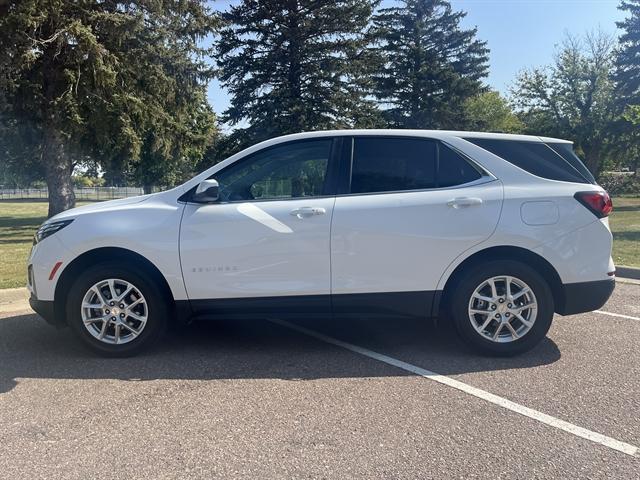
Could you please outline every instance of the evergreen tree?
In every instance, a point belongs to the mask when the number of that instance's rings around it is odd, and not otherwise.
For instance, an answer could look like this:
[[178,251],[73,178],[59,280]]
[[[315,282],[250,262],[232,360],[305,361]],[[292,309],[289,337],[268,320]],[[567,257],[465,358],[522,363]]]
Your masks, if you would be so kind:
[[8,142],[7,135],[21,135],[27,130],[33,138],[33,148],[44,171],[49,189],[49,216],[75,205],[71,177],[75,162],[90,157],[108,169],[152,170],[158,182],[166,172],[173,174],[176,165],[189,157],[202,141],[202,133],[194,136],[191,132],[194,123],[213,131],[213,114],[205,102],[205,83],[213,74],[203,60],[206,51],[197,43],[215,27],[216,19],[210,15],[204,1],[178,0],[149,1],[145,0],[8,0],[0,4],[0,64],[3,74],[0,80],[0,112],[3,124],[1,145]]
[[447,0],[402,0],[399,6],[381,9],[374,19],[374,34],[377,39],[377,50],[382,65],[376,80],[375,96],[389,108],[384,112],[392,126],[404,128],[464,128],[464,101],[483,90],[481,80],[487,75],[488,50],[486,43],[476,38],[476,29],[461,29],[460,22],[467,13],[454,11]]
[[250,143],[278,135],[308,130],[370,125],[375,122],[375,104],[366,98],[369,64],[366,30],[376,1],[366,0],[337,0],[330,2],[319,0],[245,0],[221,15],[224,23],[217,46],[217,53],[221,81],[231,94],[231,105],[224,115],[224,120],[241,128],[233,133],[229,143],[236,144],[238,148]]
[[619,49],[617,53],[615,78],[618,91],[622,100],[627,104],[636,105],[640,105],[640,0],[623,0],[620,5],[620,9],[631,14],[623,21],[616,24],[623,32],[619,39]]
[[623,31],[619,39],[619,45],[617,53],[615,75],[617,111],[621,114],[615,125],[615,131],[617,135],[616,143],[620,148],[615,153],[619,162],[635,171],[640,168],[640,17],[640,0],[624,0],[618,8],[629,13],[629,17],[616,25]]

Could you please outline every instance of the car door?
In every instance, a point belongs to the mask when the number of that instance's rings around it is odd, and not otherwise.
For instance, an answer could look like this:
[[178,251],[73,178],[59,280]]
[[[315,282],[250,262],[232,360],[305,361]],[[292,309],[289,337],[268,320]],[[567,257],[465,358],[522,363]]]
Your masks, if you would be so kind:
[[353,147],[344,149],[348,158],[344,163],[350,180],[337,197],[333,216],[331,242],[332,286],[333,307],[336,314],[363,312],[429,316],[439,279],[448,265],[466,250],[488,238],[498,222],[503,195],[501,183],[461,154],[440,142],[426,138],[361,136],[350,139]]
[[197,312],[214,312],[222,314],[259,312],[263,314],[271,311],[286,309],[291,313],[310,306],[318,313],[330,311],[330,225],[335,199],[331,187],[334,142],[330,137],[279,144],[257,152],[228,166],[212,176],[219,182],[219,200],[209,204],[187,203],[182,218],[180,236],[180,257],[186,289],[193,309]]

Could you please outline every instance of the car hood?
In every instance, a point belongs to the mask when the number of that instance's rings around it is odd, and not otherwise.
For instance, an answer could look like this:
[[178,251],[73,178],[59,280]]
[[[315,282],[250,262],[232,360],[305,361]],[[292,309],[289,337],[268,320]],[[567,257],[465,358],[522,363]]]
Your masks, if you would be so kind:
[[55,221],[75,218],[81,215],[103,211],[116,210],[121,207],[146,201],[158,194],[148,194],[139,196],[120,199],[101,202],[97,202],[67,210],[49,219],[49,221]]

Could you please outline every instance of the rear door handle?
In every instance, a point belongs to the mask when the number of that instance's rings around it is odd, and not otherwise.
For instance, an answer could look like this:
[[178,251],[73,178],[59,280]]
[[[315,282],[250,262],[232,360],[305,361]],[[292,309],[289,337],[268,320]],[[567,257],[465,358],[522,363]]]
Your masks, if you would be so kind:
[[473,197],[458,197],[447,201],[447,205],[456,209],[471,206],[477,205],[481,205],[483,202],[481,198]]
[[326,213],[326,209],[321,207],[301,207],[291,211],[289,215],[295,216],[300,219],[311,217],[317,215],[323,215]]

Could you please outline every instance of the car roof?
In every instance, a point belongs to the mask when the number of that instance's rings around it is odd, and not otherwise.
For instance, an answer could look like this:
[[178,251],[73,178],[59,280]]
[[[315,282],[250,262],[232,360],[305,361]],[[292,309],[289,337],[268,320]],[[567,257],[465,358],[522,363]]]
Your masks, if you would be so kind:
[[328,136],[396,136],[421,136],[433,138],[438,138],[443,140],[447,137],[470,138],[480,138],[518,141],[541,142],[564,143],[570,144],[573,142],[562,139],[529,135],[486,132],[460,131],[437,130],[385,129],[345,129],[343,130],[329,130],[306,132],[287,135],[278,138],[278,140],[289,140],[309,138],[316,138]]

